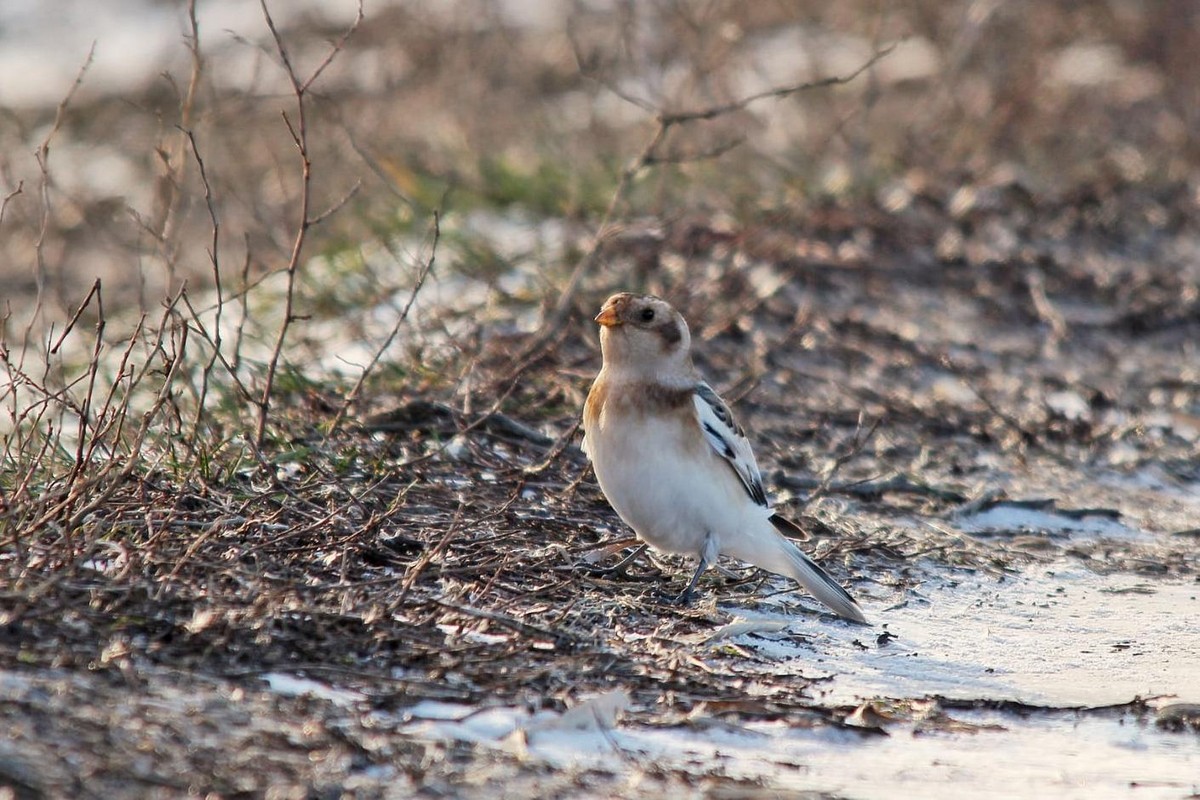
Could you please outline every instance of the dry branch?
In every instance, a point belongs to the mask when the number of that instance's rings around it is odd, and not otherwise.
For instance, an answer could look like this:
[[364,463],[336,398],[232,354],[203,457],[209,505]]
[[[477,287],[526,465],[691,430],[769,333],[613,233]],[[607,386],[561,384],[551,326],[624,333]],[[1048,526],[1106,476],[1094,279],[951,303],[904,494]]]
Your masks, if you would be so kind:
[[741,140],[727,142],[708,151],[692,154],[690,158],[682,154],[661,154],[660,150],[673,128],[700,121],[707,121],[744,110],[753,104],[768,99],[782,99],[802,92],[849,83],[892,52],[900,42],[895,42],[877,51],[859,67],[847,75],[797,83],[752,94],[732,102],[684,111],[669,112],[621,90],[610,82],[599,78],[586,67],[577,44],[573,41],[577,62],[583,74],[598,81],[607,89],[625,101],[654,114],[655,129],[638,155],[623,169],[603,215],[597,225],[591,245],[577,262],[541,331],[526,347],[517,361],[521,361],[554,337],[566,322],[583,279],[593,271],[602,246],[611,234],[618,209],[625,199],[634,180],[642,171],[659,165],[717,158],[737,146]]
[[301,182],[298,214],[299,218],[294,237],[290,256],[284,271],[287,277],[284,304],[284,315],[266,367],[262,391],[257,403],[258,409],[257,422],[254,439],[257,447],[261,448],[265,441],[270,408],[278,367],[290,327],[298,319],[294,311],[296,280],[309,230],[315,224],[310,212],[312,189],[312,166],[309,149],[307,111],[309,88],[341,52],[350,37],[357,29],[364,17],[362,2],[358,4],[356,19],[307,78],[301,80],[293,65],[287,45],[278,30],[265,0],[260,0],[262,11],[293,93],[295,104],[295,121],[284,111],[283,119],[292,138],[300,163],[300,178]]

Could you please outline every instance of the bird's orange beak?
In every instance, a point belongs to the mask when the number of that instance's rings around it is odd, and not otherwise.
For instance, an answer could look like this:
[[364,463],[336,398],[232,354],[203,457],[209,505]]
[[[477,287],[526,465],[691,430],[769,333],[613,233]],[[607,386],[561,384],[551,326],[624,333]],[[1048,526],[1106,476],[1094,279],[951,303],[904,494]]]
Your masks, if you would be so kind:
[[593,320],[604,327],[610,327],[618,325],[620,321],[614,304],[606,304],[596,316]]

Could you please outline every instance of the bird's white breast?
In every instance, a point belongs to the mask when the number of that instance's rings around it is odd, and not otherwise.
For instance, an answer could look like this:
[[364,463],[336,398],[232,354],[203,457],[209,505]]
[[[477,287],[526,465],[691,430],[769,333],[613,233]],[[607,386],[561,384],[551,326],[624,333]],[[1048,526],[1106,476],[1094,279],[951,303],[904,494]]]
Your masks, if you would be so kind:
[[699,555],[710,532],[720,540],[738,536],[741,531],[759,526],[770,512],[752,502],[728,464],[714,454],[704,438],[689,403],[688,408],[669,415],[639,413],[632,409],[619,414],[607,409],[589,424],[585,432],[586,447],[602,490],[618,514],[643,540],[664,551]]

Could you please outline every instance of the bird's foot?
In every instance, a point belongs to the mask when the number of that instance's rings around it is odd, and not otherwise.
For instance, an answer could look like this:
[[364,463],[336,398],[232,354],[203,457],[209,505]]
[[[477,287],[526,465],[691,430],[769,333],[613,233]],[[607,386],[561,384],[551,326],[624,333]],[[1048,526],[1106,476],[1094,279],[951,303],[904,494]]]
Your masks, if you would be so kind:
[[675,595],[660,591],[655,592],[656,599],[665,605],[670,605],[680,607],[687,607],[694,601],[696,594],[693,586],[688,586],[681,592]]
[[671,600],[673,604],[683,607],[689,606],[695,598],[695,592],[693,587],[689,586],[682,592]]
[[684,590],[676,597],[668,602],[678,606],[686,606],[690,604],[693,598],[695,589],[700,578],[710,563],[716,559],[715,549],[711,546],[712,538],[711,535],[704,554],[702,554],[696,569]]

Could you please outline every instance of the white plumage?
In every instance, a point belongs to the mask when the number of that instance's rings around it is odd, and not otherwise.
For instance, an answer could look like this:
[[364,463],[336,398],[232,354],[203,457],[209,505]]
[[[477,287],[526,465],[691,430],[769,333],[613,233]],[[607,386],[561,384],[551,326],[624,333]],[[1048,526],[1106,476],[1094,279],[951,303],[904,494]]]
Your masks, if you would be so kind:
[[796,580],[820,601],[844,618],[865,623],[865,615],[851,596],[778,530],[796,527],[771,509],[749,441],[721,398],[698,377],[690,358],[690,333],[683,317],[659,298],[622,293],[609,298],[595,320],[600,323],[603,366],[589,393],[584,414],[584,446],[604,494],[620,517],[646,542],[663,551],[698,556],[700,564],[680,599],[687,600],[700,576],[722,553]]

